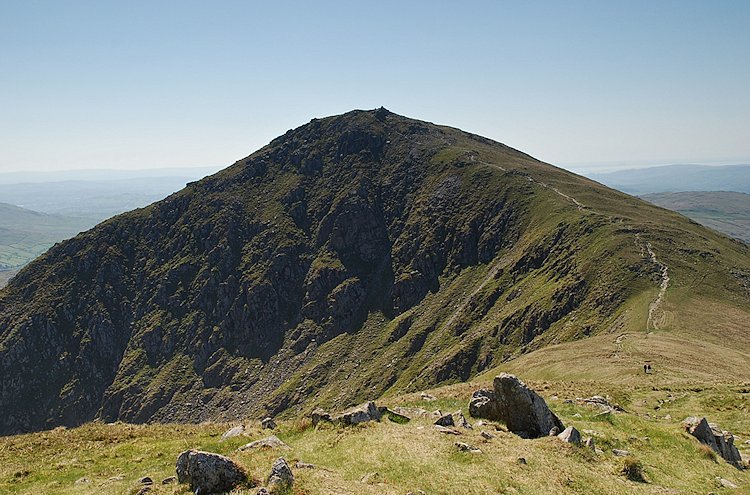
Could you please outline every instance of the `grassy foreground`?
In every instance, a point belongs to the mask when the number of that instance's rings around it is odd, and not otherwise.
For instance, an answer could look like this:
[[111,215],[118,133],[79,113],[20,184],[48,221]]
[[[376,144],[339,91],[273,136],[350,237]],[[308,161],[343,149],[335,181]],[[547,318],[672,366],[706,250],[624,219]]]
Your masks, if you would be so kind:
[[[427,494],[570,493],[750,493],[750,472],[737,470],[705,449],[681,429],[681,419],[690,414],[702,414],[734,433],[743,456],[750,456],[750,415],[748,411],[748,387],[715,384],[705,388],[616,387],[595,382],[531,382],[566,425],[572,425],[594,440],[603,453],[569,445],[554,438],[524,440],[491,423],[463,431],[459,437],[436,432],[431,419],[421,418],[402,425],[387,420],[353,428],[322,427],[314,430],[306,419],[282,421],[276,433],[291,449],[237,452],[239,446],[270,433],[249,422],[247,436],[221,441],[221,435],[231,424],[178,425],[139,425],[94,423],[78,428],[0,438],[0,493],[137,493],[139,477],[150,476],[155,482],[150,494],[190,494],[187,485],[160,485],[162,479],[174,475],[174,462],[179,452],[192,447],[228,455],[246,467],[252,479],[263,482],[274,459],[282,455],[292,464],[296,479],[294,494],[404,494],[421,490]],[[438,399],[427,403],[417,394],[390,399],[389,404],[451,411],[466,409],[470,392],[483,382],[452,385],[431,391]],[[610,394],[628,412],[601,416],[597,408],[563,401],[594,393]],[[626,459],[614,456],[611,449],[626,449],[642,467],[647,482],[632,481],[621,473]],[[457,440],[480,448],[482,453],[461,453],[453,446]],[[720,488],[716,477],[732,481],[739,489]],[[294,460],[315,464],[315,469],[294,469]],[[487,441],[479,435],[483,429],[495,436]],[[234,493],[256,493],[249,487]]]

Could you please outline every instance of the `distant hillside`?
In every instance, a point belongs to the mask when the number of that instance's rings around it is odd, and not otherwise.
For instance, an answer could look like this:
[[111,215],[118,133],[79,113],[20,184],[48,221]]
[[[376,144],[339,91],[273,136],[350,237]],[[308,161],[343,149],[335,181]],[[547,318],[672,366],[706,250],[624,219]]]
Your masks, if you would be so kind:
[[696,192],[661,193],[645,195],[642,198],[656,205],[679,212],[704,225],[741,240],[750,243],[750,195],[745,193],[721,191],[700,191]]
[[90,226],[120,213],[148,205],[183,188],[187,183],[197,180],[216,170],[209,168],[196,168],[192,169],[168,169],[125,171],[105,171],[101,170],[53,172],[9,173],[0,174],[0,201],[45,213],[79,217],[91,219]]
[[[55,243],[71,237],[80,232],[93,226],[92,222],[86,219],[45,214],[4,203],[0,203],[0,270],[6,270],[10,268],[24,265],[44,252]],[[0,286],[4,285],[5,277],[0,276]]]
[[605,173],[599,173],[587,174],[590,178],[618,190],[635,195],[640,195],[663,192],[696,191],[732,191],[750,193],[750,165],[713,166],[691,165],[670,165],[639,169],[634,169]]

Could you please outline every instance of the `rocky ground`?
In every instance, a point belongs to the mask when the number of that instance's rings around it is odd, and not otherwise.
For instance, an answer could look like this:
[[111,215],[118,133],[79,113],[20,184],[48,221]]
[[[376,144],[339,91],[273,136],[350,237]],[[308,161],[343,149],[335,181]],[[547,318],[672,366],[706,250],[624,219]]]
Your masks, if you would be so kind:
[[[77,428],[0,439],[0,490],[4,493],[152,493],[156,494],[207,493],[235,486],[234,494],[292,493],[297,494],[404,494],[569,493],[627,494],[632,493],[749,493],[750,477],[746,462],[750,456],[747,388],[712,387],[695,391],[665,391],[631,388],[615,397],[605,385],[589,382],[584,385],[558,382],[531,382],[527,387],[508,374],[494,380],[460,384],[372,403],[338,413],[318,411],[311,415],[283,421],[251,420],[236,424],[166,425],[91,424]],[[733,443],[745,459],[724,459],[727,443]],[[685,423],[686,410],[709,420]],[[733,432],[713,431],[708,421]],[[715,435],[721,436],[725,449],[717,445]],[[590,395],[591,390],[604,390],[601,395]]]

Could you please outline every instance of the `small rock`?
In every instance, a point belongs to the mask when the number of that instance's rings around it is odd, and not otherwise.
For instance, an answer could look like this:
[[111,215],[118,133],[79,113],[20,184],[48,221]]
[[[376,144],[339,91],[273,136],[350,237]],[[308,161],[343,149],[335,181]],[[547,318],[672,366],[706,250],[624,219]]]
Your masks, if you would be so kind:
[[396,410],[385,407],[386,408],[381,408],[381,417],[386,417],[392,422],[400,424],[404,424],[410,422],[412,418],[405,413],[396,411]]
[[276,460],[273,464],[271,472],[268,479],[268,488],[273,492],[275,488],[289,488],[294,482],[294,477],[290,467],[285,459],[283,457]]
[[527,465],[527,462],[525,458],[521,457],[519,457],[516,462],[520,465]]
[[576,445],[580,445],[581,441],[581,437],[579,431],[574,427],[570,426],[561,432],[557,437],[561,440],[567,443],[575,444]]
[[382,483],[383,481],[382,476],[377,472],[366,473],[361,479],[360,482],[364,484],[372,485]]
[[451,414],[454,424],[455,425],[465,429],[473,429],[472,425],[469,423],[461,411],[460,410],[455,412]]
[[267,488],[263,487],[260,487],[256,493],[256,495],[270,495],[270,493]]
[[270,449],[277,448],[282,448],[287,449],[290,447],[274,435],[251,442],[242,446],[237,449],[239,451],[244,451],[253,449],[266,448]]
[[436,420],[434,424],[437,425],[446,427],[453,426],[455,425],[453,417],[451,414],[445,414],[440,417],[440,418]]
[[548,435],[551,436],[556,436],[560,433],[560,429],[556,426],[553,426],[550,430]]
[[488,440],[495,438],[493,437],[495,436],[486,431],[481,431],[480,435],[484,438]]
[[595,451],[596,451],[595,443],[593,437],[587,437],[584,441],[584,446],[585,446]]
[[83,484],[90,483],[90,481],[88,478],[84,477],[82,477],[75,481],[75,484]]
[[737,489],[738,487],[737,485],[730,481],[729,480],[718,477],[717,476],[717,480],[722,487],[732,489]]
[[667,420],[672,420],[672,416],[668,414],[664,416],[664,419]]
[[146,485],[148,486],[144,486],[135,494],[138,495],[144,495],[150,492],[151,490],[151,485]]
[[612,452],[615,456],[622,457],[626,457],[630,455],[630,452],[626,450],[617,449],[613,449]]
[[261,425],[263,429],[268,429],[275,430],[277,426],[273,418],[267,417],[261,421]]
[[601,449],[595,446],[594,451],[597,455],[603,455],[604,453],[605,452]]
[[315,467],[313,464],[307,463],[301,461],[297,461],[295,464],[295,468],[300,469],[314,469]]
[[446,434],[455,435],[461,435],[461,432],[452,428],[442,426],[438,425],[435,425],[435,430],[436,428],[438,432]]
[[221,441],[227,440],[227,439],[239,436],[245,434],[245,428],[243,425],[239,425],[232,428],[226,431],[221,437]]
[[198,491],[203,495],[213,493],[230,491],[236,486],[247,481],[247,476],[243,468],[227,457],[218,454],[193,450],[189,450],[181,453],[178,457],[176,465],[177,478],[180,483],[189,483],[192,491]]
[[481,449],[462,442],[457,442],[453,444],[458,450],[463,452],[478,453],[482,453]]
[[153,484],[153,479],[147,476],[138,480],[138,483],[145,485],[149,485]]
[[423,392],[420,395],[421,399],[425,401],[431,402],[437,400],[437,397],[434,396],[430,394]]
[[171,476],[164,479],[163,479],[161,483],[164,485],[174,483],[178,482],[177,481],[177,477],[175,476]]
[[580,413],[576,413],[571,417],[578,418],[582,418],[582,415]]

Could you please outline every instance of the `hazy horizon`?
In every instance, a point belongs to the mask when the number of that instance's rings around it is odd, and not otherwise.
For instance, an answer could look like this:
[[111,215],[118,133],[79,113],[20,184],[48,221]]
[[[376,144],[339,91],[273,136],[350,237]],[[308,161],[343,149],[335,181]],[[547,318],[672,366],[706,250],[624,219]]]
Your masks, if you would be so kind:
[[383,106],[402,115],[455,127],[500,141],[550,163],[577,171],[598,164],[710,162],[750,156],[750,64],[749,2],[639,1],[622,4],[589,1],[522,3],[484,1],[466,4],[386,1],[367,6],[343,2],[250,4],[245,2],[183,3],[177,9],[172,2],[91,3],[75,2],[6,2],[0,5],[0,108],[0,171],[184,167],[229,164],[315,117]]

